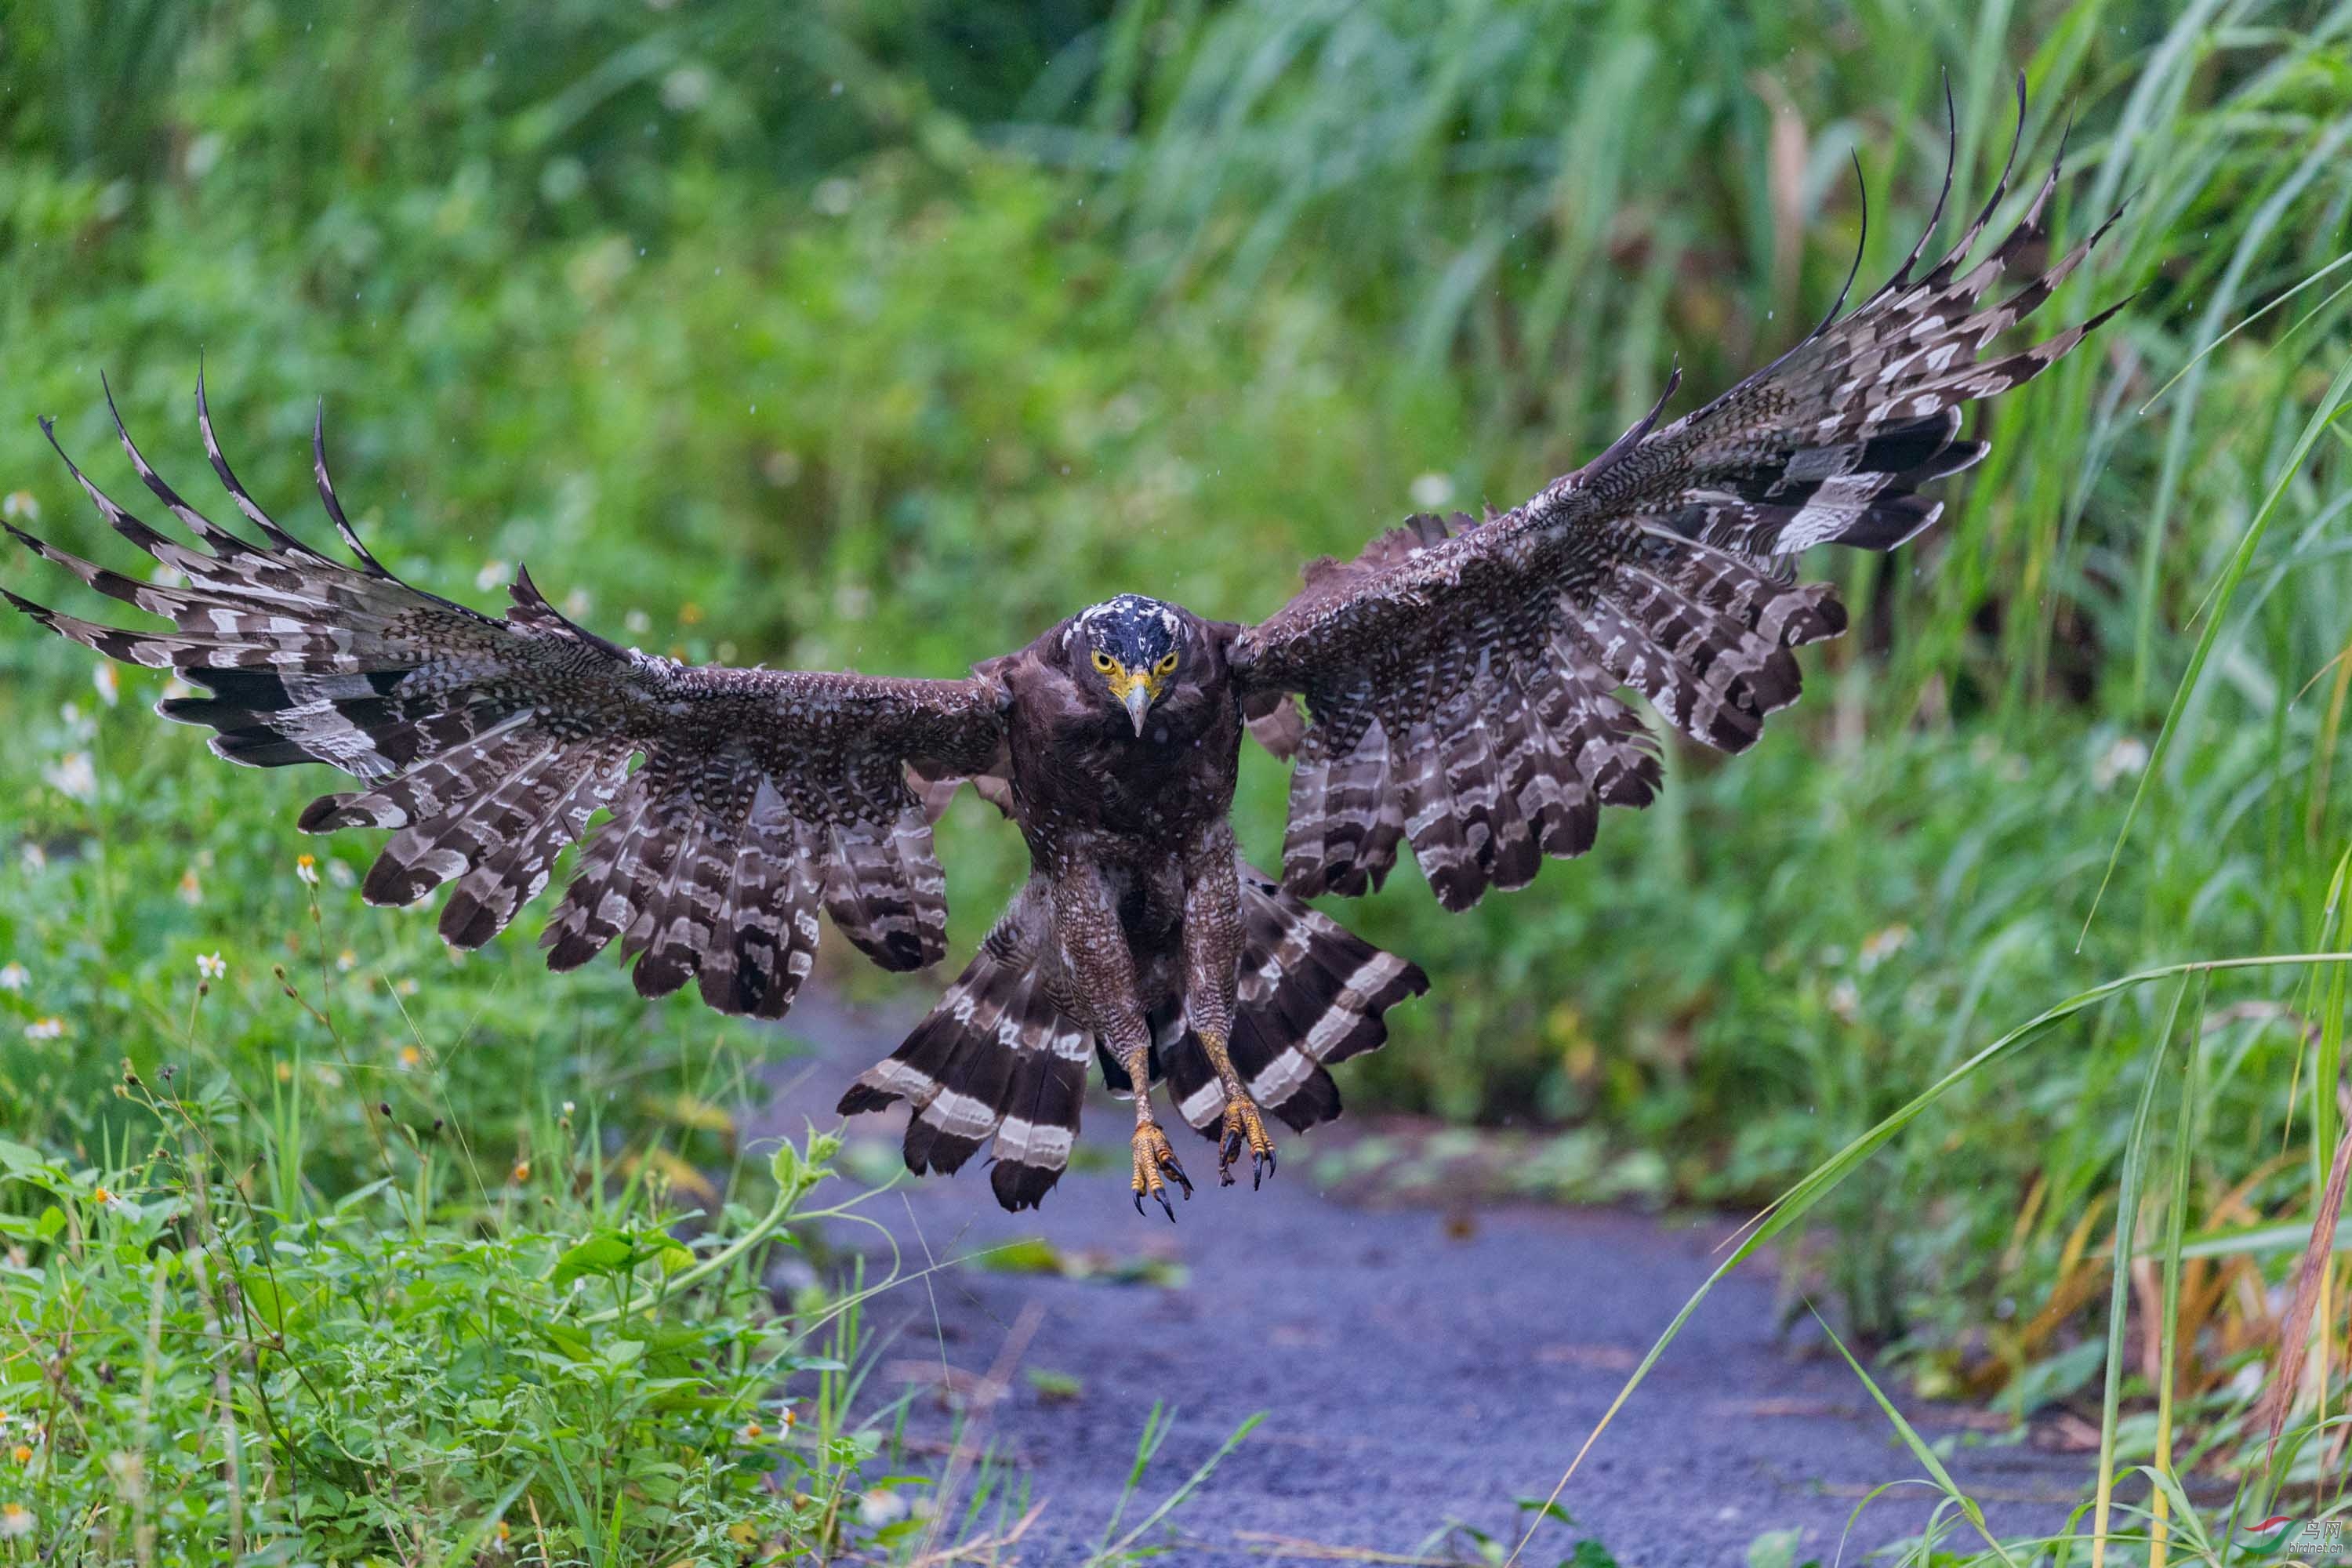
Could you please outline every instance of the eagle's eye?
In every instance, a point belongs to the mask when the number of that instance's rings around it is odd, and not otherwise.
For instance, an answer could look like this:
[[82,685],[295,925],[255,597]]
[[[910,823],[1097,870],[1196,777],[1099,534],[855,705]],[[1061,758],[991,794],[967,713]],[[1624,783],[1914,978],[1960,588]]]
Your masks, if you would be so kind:
[[1171,650],[1158,661],[1154,667],[1154,675],[1164,678],[1173,673],[1178,665],[1178,652]]
[[1118,668],[1118,661],[1107,653],[1097,649],[1093,655],[1093,665],[1098,671],[1108,674]]

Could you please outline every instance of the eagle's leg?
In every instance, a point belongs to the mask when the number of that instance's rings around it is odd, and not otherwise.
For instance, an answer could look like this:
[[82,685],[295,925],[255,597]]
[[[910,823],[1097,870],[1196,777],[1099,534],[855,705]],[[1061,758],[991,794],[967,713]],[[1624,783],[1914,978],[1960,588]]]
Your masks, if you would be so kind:
[[1067,983],[1072,991],[1067,1010],[1105,1040],[1134,1087],[1136,1125],[1131,1139],[1133,1194],[1139,1214],[1147,1196],[1156,1199],[1172,1223],[1175,1215],[1167,1194],[1167,1182],[1176,1182],[1188,1200],[1192,1187],[1151,1110],[1149,1094],[1150,1033],[1139,996],[1134,966],[1113,896],[1097,871],[1086,867],[1054,879],[1054,911]]
[[1233,1063],[1229,1047],[1244,942],[1236,852],[1229,826],[1221,820],[1208,832],[1188,860],[1184,922],[1187,1023],[1203,1048],[1223,1094],[1223,1120],[1219,1140],[1219,1173],[1222,1184],[1234,1185],[1233,1167],[1246,1148],[1252,1162],[1254,1189],[1276,1168],[1276,1150],[1262,1114]]
[[[1187,1199],[1192,1195],[1192,1185],[1176,1157],[1169,1140],[1150,1112],[1147,1090],[1139,1088],[1137,1092],[1137,1124],[1131,1138],[1132,1160],[1131,1185],[1137,1212],[1141,1215],[1146,1195],[1157,1200],[1172,1224],[1175,1217],[1165,1184],[1170,1178],[1179,1184]],[[1148,1049],[1120,1058],[1132,1080],[1140,1085],[1148,1067]]]

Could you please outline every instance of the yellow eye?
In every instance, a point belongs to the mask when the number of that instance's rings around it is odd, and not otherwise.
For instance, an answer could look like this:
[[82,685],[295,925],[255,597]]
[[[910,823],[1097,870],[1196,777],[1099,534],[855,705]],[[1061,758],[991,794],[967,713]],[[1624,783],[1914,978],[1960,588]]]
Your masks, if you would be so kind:
[[1107,653],[1097,650],[1093,655],[1094,667],[1099,671],[1107,674],[1116,670],[1118,662]]
[[1172,650],[1157,662],[1154,668],[1155,674],[1163,678],[1175,670],[1178,661],[1178,654]]

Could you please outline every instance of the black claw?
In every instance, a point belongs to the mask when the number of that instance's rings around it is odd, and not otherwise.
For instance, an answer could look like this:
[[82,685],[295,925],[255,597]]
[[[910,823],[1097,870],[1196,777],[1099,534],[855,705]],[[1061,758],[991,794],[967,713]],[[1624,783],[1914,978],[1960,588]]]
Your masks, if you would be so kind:
[[1137,1213],[1139,1218],[1144,1215],[1143,1202],[1143,1194],[1140,1190],[1134,1194],[1134,1203]]
[[1170,1222],[1173,1224],[1176,1218],[1172,1205],[1167,1198],[1165,1188],[1159,1191],[1156,1194]]

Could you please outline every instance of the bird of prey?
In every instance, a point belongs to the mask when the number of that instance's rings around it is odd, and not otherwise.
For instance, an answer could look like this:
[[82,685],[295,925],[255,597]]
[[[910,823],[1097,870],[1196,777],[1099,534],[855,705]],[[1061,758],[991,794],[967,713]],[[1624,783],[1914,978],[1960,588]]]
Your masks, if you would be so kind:
[[[1134,1105],[1130,1180],[1136,1207],[1192,1186],[1151,1106],[1154,1084],[1213,1146],[1225,1184],[1246,1152],[1256,1182],[1275,1165],[1267,1112],[1301,1132],[1339,1111],[1329,1066],[1382,1043],[1387,1009],[1428,987],[1420,969],[1355,937],[1306,900],[1378,888],[1407,842],[1441,904],[1457,911],[1592,845],[1601,805],[1644,806],[1661,784],[1660,745],[1620,689],[1638,691],[1675,730],[1720,752],[1741,752],[1801,689],[1795,647],[1839,635],[1846,618],[1828,584],[1798,583],[1780,563],[1817,543],[1889,552],[1937,519],[1919,487],[1977,461],[1984,444],[1959,437],[1963,406],[2023,383],[2071,350],[2116,307],[2032,345],[1986,354],[2080,265],[2097,233],[2040,270],[2056,161],[2013,231],[1969,265],[2010,175],[1948,255],[1919,269],[1943,206],[1890,282],[1703,407],[1661,426],[1665,399],[1596,458],[1507,513],[1410,519],[1348,561],[1310,563],[1299,594],[1265,622],[1236,626],[1132,593],[1091,606],[953,680],[691,666],[617,645],[567,619],[520,570],[498,620],[403,583],[366,551],[343,513],[314,427],[316,488],[352,564],[320,555],[265,515],[223,459],[198,381],[196,416],[212,468],[259,541],[205,519],[152,470],[115,420],[130,464],[196,547],[142,523],[72,468],[107,523],[170,570],[138,581],[9,531],[94,590],[173,622],[173,631],[117,630],[6,595],[40,624],[116,659],[173,671],[205,694],[166,698],[163,716],[213,728],[215,752],[249,766],[325,762],[360,784],[309,805],[301,830],[391,829],[362,890],[373,904],[407,905],[454,881],[438,930],[458,948],[486,943],[541,890],[566,845],[586,846],[542,938],[552,970],[572,970],[617,940],[641,994],[660,997],[691,982],[722,1013],[781,1018],[811,968],[819,910],[884,969],[917,970],[943,957],[947,911],[930,824],[961,781],[1000,805],[1027,840],[1033,874],[933,1011],[841,1099],[844,1114],[907,1101],[906,1164],[950,1173],[989,1146],[993,1194],[1010,1210],[1038,1205],[1069,1160],[1091,1057]],[[1244,727],[1295,764],[1278,879],[1245,862],[1228,821]]]

